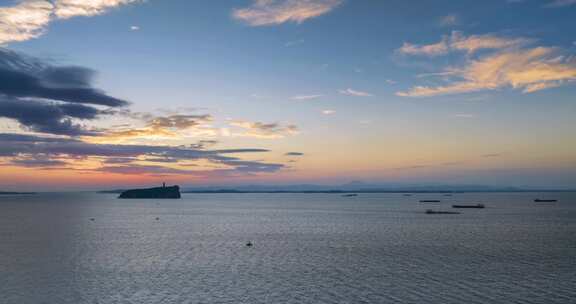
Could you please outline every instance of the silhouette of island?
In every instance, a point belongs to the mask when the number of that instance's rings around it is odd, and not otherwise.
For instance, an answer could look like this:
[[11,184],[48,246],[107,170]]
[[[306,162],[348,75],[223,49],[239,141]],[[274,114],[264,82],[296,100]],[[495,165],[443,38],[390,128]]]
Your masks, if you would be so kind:
[[118,198],[123,199],[181,199],[180,189],[178,185],[167,187],[164,182],[162,187],[149,188],[145,189],[137,189],[127,190],[121,193]]

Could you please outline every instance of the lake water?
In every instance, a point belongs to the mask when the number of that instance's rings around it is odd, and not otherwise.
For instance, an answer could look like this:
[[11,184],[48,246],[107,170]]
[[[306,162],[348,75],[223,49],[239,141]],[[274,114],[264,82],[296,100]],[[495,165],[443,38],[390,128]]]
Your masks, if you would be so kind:
[[[449,197],[438,194],[416,194],[409,198],[398,194],[367,194],[346,198],[336,194],[185,194],[182,200],[117,200],[113,194],[71,193],[0,197],[0,304],[191,303],[492,303],[576,303],[576,193],[539,194],[529,193],[459,194]],[[486,203],[487,209],[461,209],[461,215],[426,215],[425,209],[450,210],[453,203]],[[558,198],[558,203],[533,203],[535,197]],[[442,199],[442,204],[418,203],[419,199]],[[253,247],[244,246],[249,241],[253,242]]]

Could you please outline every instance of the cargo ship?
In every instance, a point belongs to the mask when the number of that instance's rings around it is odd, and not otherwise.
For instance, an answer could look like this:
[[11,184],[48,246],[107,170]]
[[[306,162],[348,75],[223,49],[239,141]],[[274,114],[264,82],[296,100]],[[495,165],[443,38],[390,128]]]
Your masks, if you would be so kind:
[[472,208],[481,209],[485,208],[485,205],[483,204],[477,204],[473,205],[452,205],[452,208]]

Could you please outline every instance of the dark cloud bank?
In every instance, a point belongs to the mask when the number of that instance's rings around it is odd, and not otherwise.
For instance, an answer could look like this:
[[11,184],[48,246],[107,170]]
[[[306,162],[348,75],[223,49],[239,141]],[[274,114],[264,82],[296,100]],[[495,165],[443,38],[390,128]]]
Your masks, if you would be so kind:
[[298,152],[289,152],[284,154],[286,155],[284,156],[304,156],[304,153]]
[[88,68],[73,66],[54,66],[40,60],[9,50],[0,48],[0,116],[18,121],[25,128],[31,131],[53,134],[74,136],[87,135],[97,135],[96,131],[87,129],[75,121],[91,120],[106,112],[95,106],[114,108],[126,106],[129,102],[107,95],[101,90],[93,87],[94,71]]

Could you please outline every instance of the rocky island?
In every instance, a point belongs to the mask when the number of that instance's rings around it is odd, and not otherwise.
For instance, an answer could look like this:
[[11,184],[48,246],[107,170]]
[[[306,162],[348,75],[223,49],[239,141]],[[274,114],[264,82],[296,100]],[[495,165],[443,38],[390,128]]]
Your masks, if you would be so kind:
[[167,187],[164,183],[163,186],[159,187],[144,189],[139,189],[127,190],[121,193],[118,198],[123,199],[181,199],[180,189],[178,185]]

